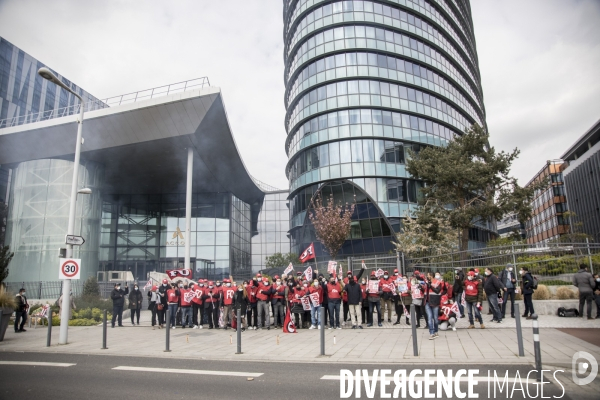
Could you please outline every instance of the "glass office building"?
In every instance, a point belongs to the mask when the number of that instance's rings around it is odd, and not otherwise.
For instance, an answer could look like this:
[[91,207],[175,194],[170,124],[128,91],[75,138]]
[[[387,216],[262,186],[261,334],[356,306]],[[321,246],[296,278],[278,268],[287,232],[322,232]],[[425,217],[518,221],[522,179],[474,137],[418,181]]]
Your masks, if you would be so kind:
[[[332,193],[336,199],[357,202],[351,237],[343,247],[340,256],[387,252],[392,249],[393,233],[399,229],[402,217],[415,208],[420,197],[421,183],[406,172],[405,164],[409,149],[418,152],[424,146],[443,146],[475,123],[485,127],[485,112],[469,1],[424,0],[354,1],[284,0],[285,107],[286,149],[289,159],[286,169],[290,191],[290,231],[292,251],[299,252],[315,240],[317,256],[326,256],[317,242],[307,214],[310,202],[316,195]],[[470,233],[471,245],[487,240],[490,227],[474,226]]]
[[289,203],[287,199],[289,192],[286,190],[270,190],[265,192],[265,198],[258,217],[257,234],[252,237],[252,268],[254,273],[266,268],[266,258],[276,253],[280,253],[284,255],[290,252],[290,241],[288,236],[289,226]]

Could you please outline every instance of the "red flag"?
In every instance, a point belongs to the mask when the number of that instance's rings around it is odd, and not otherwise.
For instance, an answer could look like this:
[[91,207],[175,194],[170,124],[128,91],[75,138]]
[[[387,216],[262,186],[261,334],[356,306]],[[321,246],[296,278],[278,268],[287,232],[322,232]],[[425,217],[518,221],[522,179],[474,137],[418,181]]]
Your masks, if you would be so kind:
[[173,270],[166,270],[166,273],[171,280],[176,279],[174,278],[180,277],[190,279],[194,278],[193,277],[193,271],[190,269],[177,269]]
[[309,247],[300,255],[299,260],[303,263],[311,259],[313,259],[315,258],[314,243],[311,243]]
[[297,333],[296,327],[291,318],[290,309],[290,307],[287,307],[283,327],[283,333]]

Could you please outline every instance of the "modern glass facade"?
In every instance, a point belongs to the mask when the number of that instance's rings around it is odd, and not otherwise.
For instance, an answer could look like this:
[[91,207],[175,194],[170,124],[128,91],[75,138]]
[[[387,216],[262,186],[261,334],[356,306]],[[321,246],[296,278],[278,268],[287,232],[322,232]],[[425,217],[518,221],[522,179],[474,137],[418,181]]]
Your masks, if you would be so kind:
[[289,224],[289,202],[287,199],[289,193],[286,189],[282,191],[276,191],[266,192],[264,200],[258,217],[257,230],[257,235],[252,237],[252,271],[255,273],[265,268],[266,257],[270,256],[276,253],[286,254],[290,252],[290,239],[288,238]]
[[[415,208],[420,198],[421,183],[406,173],[405,164],[409,149],[418,152],[422,146],[443,146],[474,123],[485,127],[485,112],[469,2],[465,0],[322,1],[318,0],[284,0],[285,79],[286,131],[286,150],[289,159],[286,171],[290,184],[290,231],[292,251],[299,252],[316,238],[306,214],[311,200],[320,190],[350,202],[356,196],[357,207],[351,234],[342,251],[344,256],[386,252],[392,248],[391,239],[400,226],[402,217]],[[469,234],[472,241],[486,241],[489,237],[489,226],[474,226]],[[327,256],[318,249],[317,256]]]

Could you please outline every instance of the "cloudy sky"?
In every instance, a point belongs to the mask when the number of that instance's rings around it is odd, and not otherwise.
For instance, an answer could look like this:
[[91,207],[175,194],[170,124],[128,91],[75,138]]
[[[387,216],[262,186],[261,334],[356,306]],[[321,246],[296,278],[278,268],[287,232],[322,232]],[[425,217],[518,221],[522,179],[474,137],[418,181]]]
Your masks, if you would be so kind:
[[[287,158],[285,154],[282,10],[282,0],[173,0],[169,1],[147,0],[0,0],[0,35],[98,97],[104,98],[208,75],[212,85],[221,87],[236,141],[247,168],[253,176],[276,187],[288,188],[284,168]],[[493,145],[499,150],[522,149],[520,159],[514,164],[513,173],[524,185],[549,159],[557,158],[600,117],[600,23],[600,0],[533,0],[523,1],[471,0],[488,123]]]

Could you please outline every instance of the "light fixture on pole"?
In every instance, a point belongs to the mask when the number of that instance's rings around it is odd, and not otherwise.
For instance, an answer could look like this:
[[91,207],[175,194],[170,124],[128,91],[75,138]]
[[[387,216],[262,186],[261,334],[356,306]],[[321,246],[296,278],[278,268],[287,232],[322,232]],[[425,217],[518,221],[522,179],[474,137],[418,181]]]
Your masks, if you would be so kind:
[[[38,75],[47,80],[57,85],[76,96],[80,101],[80,112],[78,121],[78,125],[74,159],[69,212],[67,235],[73,235],[74,232],[77,192],[77,184],[82,138],[82,132],[85,104],[83,98],[61,81],[46,67],[43,67],[38,70]],[[65,279],[62,292],[63,296],[61,308],[61,321],[59,339],[59,344],[67,344],[68,338],[68,327],[70,304],[71,280]],[[67,244],[66,254],[66,258],[73,258],[73,244]],[[91,189],[83,189],[88,190],[91,194]]]

